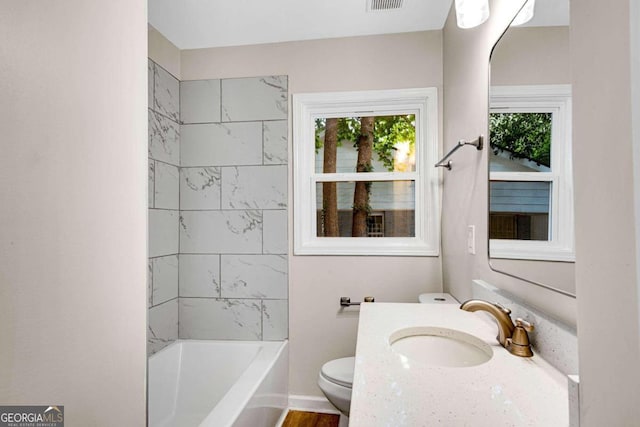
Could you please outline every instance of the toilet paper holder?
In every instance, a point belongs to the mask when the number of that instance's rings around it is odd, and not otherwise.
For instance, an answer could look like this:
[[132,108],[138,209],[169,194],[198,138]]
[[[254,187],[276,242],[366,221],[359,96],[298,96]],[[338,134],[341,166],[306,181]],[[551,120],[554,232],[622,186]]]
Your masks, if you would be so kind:
[[[344,307],[346,307],[356,305],[360,305],[363,303],[359,302],[351,302],[350,297],[340,297],[340,305]],[[372,296],[366,296],[368,297],[364,297],[364,301],[362,301],[368,303],[370,302],[374,302],[375,300],[376,299]]]

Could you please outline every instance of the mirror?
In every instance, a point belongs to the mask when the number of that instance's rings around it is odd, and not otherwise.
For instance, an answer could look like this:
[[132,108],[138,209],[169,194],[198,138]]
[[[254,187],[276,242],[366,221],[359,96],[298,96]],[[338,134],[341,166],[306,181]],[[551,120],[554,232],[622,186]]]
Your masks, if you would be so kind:
[[488,232],[489,263],[492,270],[550,289],[575,298],[573,235],[573,198],[571,176],[571,80],[569,46],[569,0],[535,0],[533,19],[524,24],[510,27],[494,47],[490,61],[489,173],[488,180],[489,193]]

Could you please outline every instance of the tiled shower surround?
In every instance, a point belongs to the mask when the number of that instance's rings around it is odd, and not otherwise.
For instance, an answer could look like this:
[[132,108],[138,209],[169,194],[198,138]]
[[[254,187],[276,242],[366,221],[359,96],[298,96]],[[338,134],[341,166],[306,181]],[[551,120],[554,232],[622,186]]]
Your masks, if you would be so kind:
[[177,338],[188,339],[279,340],[288,337],[287,296],[287,78],[283,76],[179,82],[160,67],[150,61],[150,78],[154,79],[149,128],[150,178],[150,275],[152,286],[149,319],[149,354],[157,351]]
[[178,288],[179,266],[179,176],[180,154],[179,95],[179,81],[161,67],[149,60],[148,64],[149,74],[149,120],[148,124],[149,134],[149,265],[148,282],[149,286],[148,353],[152,354],[178,338]]
[[180,83],[181,135],[180,206],[180,236],[179,337],[186,339],[280,340],[287,337],[287,250],[287,77],[269,77],[215,80],[185,81]]

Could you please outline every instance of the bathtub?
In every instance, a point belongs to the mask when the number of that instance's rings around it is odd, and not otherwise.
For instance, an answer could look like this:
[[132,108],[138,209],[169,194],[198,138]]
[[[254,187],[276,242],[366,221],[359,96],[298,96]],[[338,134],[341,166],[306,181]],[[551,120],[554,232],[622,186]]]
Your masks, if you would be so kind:
[[287,342],[179,340],[149,358],[148,403],[148,424],[152,427],[188,427],[192,426],[215,427],[274,427],[287,405],[288,355]]

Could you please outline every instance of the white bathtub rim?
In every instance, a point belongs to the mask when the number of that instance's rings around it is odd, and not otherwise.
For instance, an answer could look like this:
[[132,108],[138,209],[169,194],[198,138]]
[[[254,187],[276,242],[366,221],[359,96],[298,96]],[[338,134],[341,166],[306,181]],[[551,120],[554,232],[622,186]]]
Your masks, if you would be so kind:
[[[205,418],[200,425],[202,427],[231,427],[235,421],[240,415],[288,345],[288,340],[278,341],[225,341],[217,340],[213,341],[205,340],[182,340],[187,342],[191,341],[223,343],[244,343],[257,345],[261,345],[261,349],[251,363],[247,368],[210,413]],[[221,420],[225,420],[225,424],[221,424]]]
[[[176,377],[179,378],[181,374],[182,366],[183,348],[181,340],[174,340],[173,342],[159,350],[147,358],[148,376],[150,373],[150,367],[153,360],[164,357],[170,357],[169,352],[177,352],[177,366]],[[146,408],[147,408],[148,425],[151,426],[152,417],[151,416],[153,412],[149,413],[151,403],[150,398],[150,391],[148,391]],[[174,393],[171,408],[173,409],[169,416],[174,417],[176,410],[178,395]],[[150,382],[149,377],[146,381]]]
[[257,341],[243,340],[222,340],[214,339],[216,340],[200,339],[178,339],[173,341],[168,345],[157,351],[153,354],[148,357],[148,360],[152,360],[161,353],[172,348],[173,347],[182,344],[188,344],[192,343],[199,344],[233,344],[251,346],[266,344],[281,344],[289,340],[273,341]]

